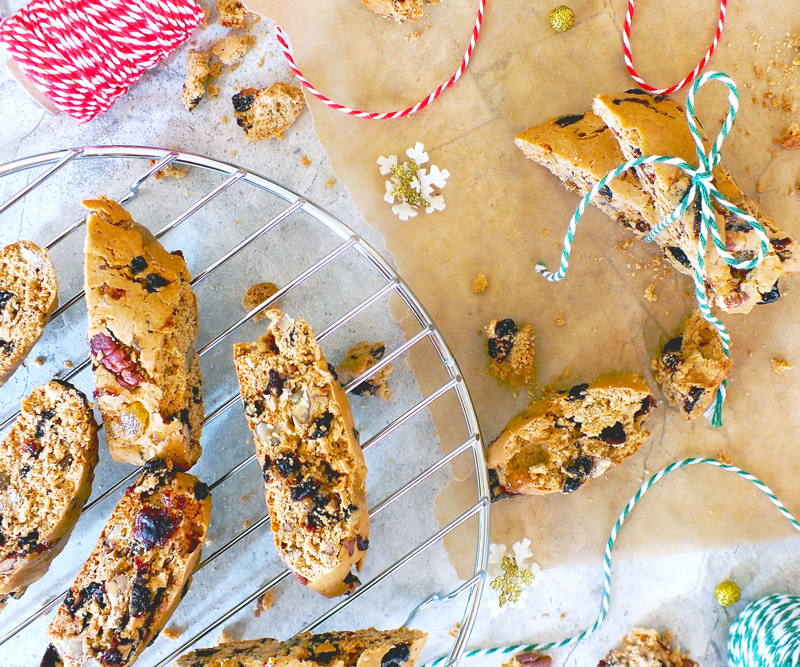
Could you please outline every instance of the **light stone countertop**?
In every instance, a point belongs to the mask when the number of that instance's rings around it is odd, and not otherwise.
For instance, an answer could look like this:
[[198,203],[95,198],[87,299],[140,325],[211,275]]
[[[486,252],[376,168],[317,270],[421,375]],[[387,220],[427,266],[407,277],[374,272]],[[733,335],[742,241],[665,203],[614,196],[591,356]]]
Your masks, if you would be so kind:
[[[260,43],[242,65],[222,78],[218,98],[203,100],[192,115],[180,103],[186,46],[149,74],[106,114],[87,125],[79,125],[68,116],[50,116],[30,100],[3,67],[0,71],[0,164],[26,156],[79,145],[130,144],[177,148],[238,164],[264,175],[307,197],[351,226],[388,258],[381,239],[358,214],[343,184],[338,182],[314,133],[311,116],[306,110],[281,141],[266,140],[250,146],[234,121],[229,97],[241,87],[264,87],[289,76],[268,21],[261,21],[254,31]],[[773,592],[800,593],[797,577],[800,539],[783,542],[626,562],[615,565],[610,617],[597,633],[581,645],[552,652],[557,667],[592,667],[630,627],[642,626],[671,630],[703,667],[725,666],[727,627],[743,604],[726,610],[714,603],[713,588],[727,577],[738,581],[745,601]],[[595,620],[602,594],[600,565],[545,570],[524,609],[508,611],[493,619],[482,613],[470,642],[470,647],[559,639],[582,630]],[[356,613],[369,614],[370,623],[399,623],[422,595],[436,592],[436,579],[407,587],[403,584],[382,589],[385,603],[371,599]],[[44,623],[33,624],[26,641],[0,646],[0,663],[5,667],[36,666],[44,646]],[[449,640],[446,634],[461,613],[451,607],[435,608],[418,616],[418,626],[432,632],[431,646],[424,657],[431,660]],[[286,604],[297,607],[299,620],[289,623],[276,619],[275,636],[284,636],[312,618],[289,593],[297,588],[283,588]],[[3,240],[20,233],[31,212],[21,205],[3,217]],[[207,46],[223,33],[216,25],[195,38],[198,45]],[[151,654],[165,655],[176,645],[162,640],[139,663],[148,666]],[[449,577],[443,551],[436,551],[429,568]],[[0,0],[0,16],[5,16],[23,4],[20,0]],[[246,619],[233,627],[242,636],[251,636],[255,631]],[[355,612],[342,614],[338,628],[359,623]],[[3,629],[10,627],[13,604],[0,620]],[[501,664],[503,658],[493,657],[479,661],[488,667]],[[224,610],[226,600],[212,600]],[[390,335],[401,341],[398,328]]]

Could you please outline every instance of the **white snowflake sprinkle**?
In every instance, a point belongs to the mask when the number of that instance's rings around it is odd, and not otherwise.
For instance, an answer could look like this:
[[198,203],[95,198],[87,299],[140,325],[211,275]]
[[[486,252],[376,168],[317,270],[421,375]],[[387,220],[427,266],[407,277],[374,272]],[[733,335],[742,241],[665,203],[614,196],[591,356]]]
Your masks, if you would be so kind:
[[421,208],[428,213],[445,210],[444,197],[434,189],[440,190],[445,186],[450,175],[448,170],[443,170],[434,164],[428,169],[419,166],[428,162],[430,156],[424,150],[424,145],[418,142],[405,152],[409,159],[398,165],[397,155],[381,156],[377,159],[381,175],[392,175],[385,182],[384,200],[392,206],[393,212],[404,221],[416,216]]

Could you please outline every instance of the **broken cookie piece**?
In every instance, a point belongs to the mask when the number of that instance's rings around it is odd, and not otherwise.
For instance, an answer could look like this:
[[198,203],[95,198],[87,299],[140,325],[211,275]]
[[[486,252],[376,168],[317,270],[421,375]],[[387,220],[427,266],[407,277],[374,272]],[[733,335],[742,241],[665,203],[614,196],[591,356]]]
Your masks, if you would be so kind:
[[268,89],[244,89],[232,97],[234,112],[238,125],[243,128],[248,141],[252,143],[268,138],[281,139],[285,130],[293,124],[302,110],[304,102],[302,91],[286,82],[277,82]]
[[789,149],[800,149],[800,126],[797,122],[793,122],[787,130],[777,139],[775,141],[784,148]]
[[218,17],[218,22],[224,27],[241,29],[246,27],[246,20],[247,12],[241,0],[217,0],[216,6]]
[[609,652],[607,656],[598,662],[598,667],[698,667],[697,663],[682,654],[679,647],[672,647],[674,636],[667,631],[660,636],[657,630],[634,628],[623,637],[620,647]]
[[250,35],[229,35],[215,42],[210,48],[210,52],[218,57],[221,62],[226,65],[233,65],[238,63],[243,60],[248,51],[254,46],[256,42],[254,37]]
[[513,319],[508,318],[500,320],[492,320],[485,328],[488,339],[488,354],[491,360],[491,368],[495,375],[501,379],[508,380],[515,386],[522,386],[530,383],[533,379],[533,367],[535,355],[534,339],[535,335],[532,325],[523,325],[519,327]]
[[513,419],[499,437],[489,445],[487,456],[493,500],[518,494],[539,495],[557,492],[572,493],[589,480],[599,476],[635,453],[650,434],[644,426],[656,402],[643,378],[634,374],[599,378],[591,383],[579,384],[560,392],[551,391],[541,399],[530,404],[523,415]]
[[[385,345],[383,341],[372,343],[362,341],[347,350],[345,357],[337,369],[339,382],[344,387],[361,375],[383,358],[385,351]],[[373,375],[353,388],[352,393],[361,396],[368,395],[377,396],[388,401],[391,397],[392,393],[387,384],[388,379],[393,369],[392,364],[388,364]]]
[[719,387],[729,372],[733,361],[725,354],[721,338],[716,328],[703,317],[700,311],[695,311],[686,322],[682,334],[669,340],[664,347],[660,356],[652,359],[651,364],[654,379],[666,396],[670,404],[677,407],[689,420],[698,418],[712,403]]
[[394,19],[398,23],[408,20],[415,21],[422,16],[422,0],[362,0],[364,5],[372,11],[385,17]]
[[[266,300],[277,292],[279,288],[273,282],[264,282],[251,285],[246,291],[241,303],[244,309],[249,312],[260,305]],[[254,316],[253,321],[257,322],[266,318],[266,314],[262,311]]]
[[181,97],[183,103],[187,110],[193,111],[205,95],[206,91],[204,84],[211,75],[210,58],[210,54],[206,52],[190,49],[187,55],[187,72]]

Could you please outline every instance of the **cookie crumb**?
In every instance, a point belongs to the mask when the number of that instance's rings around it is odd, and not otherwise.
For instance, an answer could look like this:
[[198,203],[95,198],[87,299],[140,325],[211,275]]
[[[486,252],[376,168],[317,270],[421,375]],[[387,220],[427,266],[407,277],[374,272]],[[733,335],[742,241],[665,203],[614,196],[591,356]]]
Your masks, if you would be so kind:
[[233,28],[245,28],[247,12],[241,0],[217,0],[216,5],[219,23],[224,27]]
[[727,465],[731,465],[731,460],[728,453],[726,449],[721,449],[716,458],[720,462]]
[[[244,309],[249,312],[258,306],[277,292],[279,288],[273,282],[264,282],[251,285],[246,291],[241,302]],[[254,316],[253,321],[257,322],[266,318],[266,313],[263,311]]]
[[564,314],[561,314],[556,318],[555,323],[556,326],[561,327],[565,326],[566,323],[564,318]]
[[[179,179],[184,177],[188,174],[189,166],[182,166],[171,163],[156,172],[153,176],[158,180],[167,177]],[[156,164],[156,160],[150,160],[149,162],[151,166]]]
[[173,641],[180,637],[181,632],[176,630],[171,627],[167,627],[162,630],[161,636],[171,641]]
[[785,360],[776,358],[772,358],[771,363],[775,374],[781,374],[789,370],[793,370],[793,365]]
[[336,179],[331,178],[326,180],[326,187],[331,190],[336,183]]
[[617,246],[618,251],[625,251],[630,247],[632,243],[632,239],[630,237],[625,239],[622,243]]
[[800,149],[800,126],[797,122],[793,122],[790,126],[779,138],[774,140],[777,143],[784,148],[793,150]]
[[303,166],[309,166],[313,163],[312,162],[308,157],[307,155],[303,155],[302,158],[302,162]]
[[192,112],[206,94],[204,84],[211,75],[210,60],[210,53],[192,49],[187,53],[186,68],[186,76],[181,95],[182,102],[187,110]]
[[415,21],[419,19],[422,15],[422,0],[362,0],[363,5],[378,14],[387,18],[393,18],[395,22],[400,23],[406,20]]
[[216,641],[217,645],[226,644],[231,643],[235,641],[234,637],[226,630],[228,629],[223,629],[218,636]]
[[228,123],[228,119],[227,115],[223,115],[221,119],[221,123],[222,125],[226,125]]
[[248,520],[243,523],[243,529],[247,529],[251,526],[251,522]]
[[260,617],[262,613],[269,610],[273,606],[274,600],[274,591],[271,589],[258,598],[253,613],[254,617]]
[[34,366],[41,367],[43,366],[46,360],[46,357],[42,356],[35,358],[33,362]]
[[[367,341],[361,341],[346,351],[344,359],[339,363],[337,370],[339,383],[344,387],[366,372],[381,360],[385,353],[385,344],[382,340],[371,344]],[[382,368],[376,373],[356,386],[352,391],[356,395],[362,396],[366,395],[377,396],[385,400],[389,400],[393,394],[386,383],[394,367],[391,363]]]
[[216,98],[219,95],[220,89],[216,86],[212,84],[209,84],[207,88],[207,94],[210,99]]
[[655,293],[656,286],[654,283],[650,283],[645,289],[644,293],[644,297],[647,301],[652,302],[657,302],[658,297]]
[[759,193],[763,192],[765,189],[765,185],[763,181],[757,181],[755,185],[755,190],[758,194]]
[[63,365],[64,365],[65,368],[69,369],[73,367],[73,363],[69,360],[65,360]]
[[479,294],[483,292],[487,289],[488,285],[488,281],[485,274],[479,272],[476,277],[472,282],[471,289],[474,294]]
[[461,623],[459,622],[452,627],[448,633],[448,635],[454,638],[457,637],[457,636],[460,631],[461,627]]
[[247,53],[255,44],[255,38],[250,35],[230,35],[219,40],[211,46],[210,52],[217,56],[224,65],[232,65],[237,64],[242,61]]

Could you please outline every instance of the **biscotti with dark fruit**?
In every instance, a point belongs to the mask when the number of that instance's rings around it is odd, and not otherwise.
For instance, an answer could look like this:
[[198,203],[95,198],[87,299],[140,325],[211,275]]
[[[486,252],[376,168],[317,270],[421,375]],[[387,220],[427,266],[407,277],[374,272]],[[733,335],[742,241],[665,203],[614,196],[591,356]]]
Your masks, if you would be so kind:
[[656,630],[648,629],[634,628],[623,637],[619,648],[611,650],[605,658],[599,661],[598,667],[699,667],[698,663],[682,654],[679,647],[673,647],[674,639],[673,635],[668,632],[661,634]]
[[198,329],[197,302],[191,287],[189,271],[180,251],[168,252],[145,227],[134,222],[128,212],[115,202],[101,198],[84,203],[91,211],[87,218],[85,285],[89,324],[88,336],[95,375],[95,398],[102,414],[110,453],[115,460],[141,465],[152,458],[170,459],[177,469],[188,470],[197,461],[202,451],[200,441],[203,419],[203,408],[199,361],[195,348]]
[[179,603],[200,555],[208,526],[211,504],[208,487],[190,474],[175,471],[169,461],[153,460],[146,464],[139,478],[124,494],[113,511],[96,545],[50,624],[47,635],[51,645],[46,658],[53,665],[62,664],[66,667],[85,667],[90,664],[105,667],[128,667],[160,632]]
[[42,335],[46,324],[57,304],[58,286],[56,274],[47,251],[28,241],[18,241],[0,250],[0,385],[10,378]]
[[383,631],[371,628],[357,631],[336,631],[319,634],[303,633],[283,642],[268,638],[223,644],[214,648],[196,650],[178,659],[173,667],[272,667],[413,667],[418,659],[428,635],[422,631],[404,628]]
[[520,494],[539,495],[557,492],[571,493],[590,480],[601,475],[635,453],[650,434],[645,425],[656,402],[642,376],[630,374],[602,377],[592,382],[575,385],[569,390],[549,392],[541,399],[530,404],[524,414],[512,420],[500,436],[489,446],[487,454],[493,498]]
[[351,592],[359,582],[351,567],[361,568],[369,541],[369,521],[365,490],[366,467],[347,399],[323,355],[307,322],[302,319],[293,320],[275,308],[266,312],[271,322],[267,333],[252,343],[241,343],[234,346],[234,359],[247,421],[254,434],[256,453],[263,472],[274,540],[279,554],[301,583],[328,597]]
[[62,381],[55,380],[33,390],[23,402],[19,417],[0,447],[0,603],[1,609],[9,597],[19,598],[29,586],[45,574],[54,558],[62,551],[90,493],[98,454],[97,425],[85,396],[71,385]]

